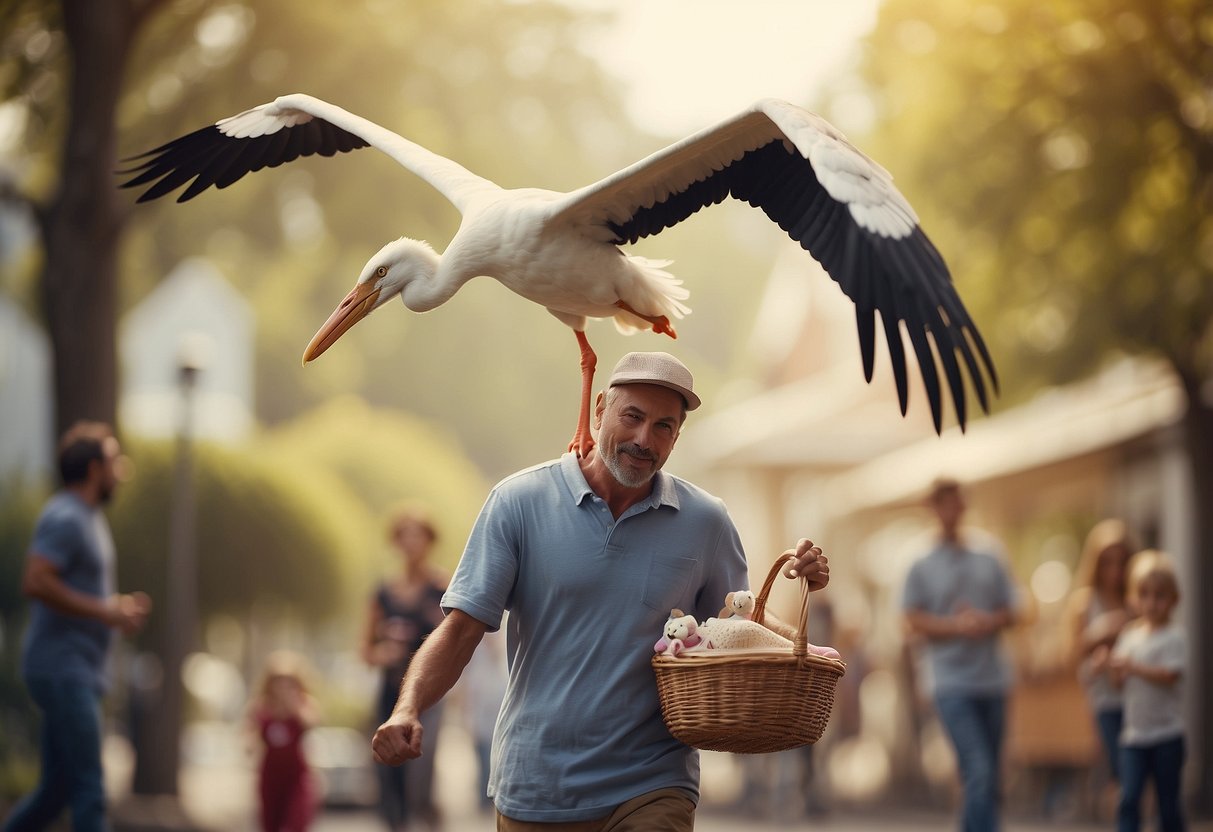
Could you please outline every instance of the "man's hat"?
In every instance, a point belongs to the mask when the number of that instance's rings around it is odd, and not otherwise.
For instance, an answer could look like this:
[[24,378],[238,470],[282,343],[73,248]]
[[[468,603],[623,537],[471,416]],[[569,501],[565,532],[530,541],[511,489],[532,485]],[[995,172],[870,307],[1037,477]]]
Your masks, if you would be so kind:
[[631,352],[622,357],[615,367],[608,383],[608,387],[638,383],[659,385],[678,392],[685,399],[687,411],[694,410],[700,406],[701,400],[693,391],[693,378],[689,369],[675,357],[665,352]]

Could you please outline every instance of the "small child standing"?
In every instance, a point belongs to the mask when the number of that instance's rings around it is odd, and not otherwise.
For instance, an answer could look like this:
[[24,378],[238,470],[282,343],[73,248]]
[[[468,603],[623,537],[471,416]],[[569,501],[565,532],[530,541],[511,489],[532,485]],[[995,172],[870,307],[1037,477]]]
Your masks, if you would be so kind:
[[1141,800],[1147,779],[1153,779],[1158,805],[1160,831],[1179,832],[1185,827],[1181,802],[1181,773],[1185,752],[1182,698],[1187,646],[1184,630],[1171,619],[1179,598],[1178,579],[1169,558],[1157,551],[1148,550],[1135,555],[1130,564],[1130,593],[1140,617],[1123,629],[1107,659],[1107,670],[1114,684],[1122,687],[1124,699],[1124,724],[1120,739],[1121,795],[1118,808],[1118,832],[1135,832],[1141,828]]
[[265,832],[303,832],[310,824],[315,808],[315,803],[309,770],[302,746],[303,734],[317,722],[318,710],[306,687],[303,658],[282,650],[268,657],[259,693],[252,703],[250,711],[251,727],[260,738],[263,751],[259,771],[260,828]]

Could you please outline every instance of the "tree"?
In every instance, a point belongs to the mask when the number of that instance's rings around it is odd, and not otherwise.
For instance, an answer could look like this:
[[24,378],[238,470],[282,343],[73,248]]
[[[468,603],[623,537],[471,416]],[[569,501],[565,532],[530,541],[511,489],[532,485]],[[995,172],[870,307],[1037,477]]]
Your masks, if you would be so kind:
[[[358,526],[353,520],[360,508],[329,476],[328,489],[316,486],[326,478],[305,463],[291,466],[232,451],[203,446],[197,455],[180,441],[175,452],[167,445],[135,448],[141,471],[113,513],[115,535],[125,542],[120,557],[123,586],[144,589],[155,599],[156,608],[138,642],[149,648],[140,661],[155,661],[162,673],[133,673],[127,692],[136,757],[131,789],[136,794],[178,794],[180,740],[186,703],[182,672],[187,655],[206,645],[200,637],[208,619],[227,611],[250,623],[248,636],[289,619],[307,623],[314,633],[344,605],[352,567],[357,561]],[[197,555],[184,562],[172,556],[184,542],[176,537],[180,510],[196,513],[199,523],[189,525]],[[190,505],[179,502],[189,494]]]
[[[25,194],[43,244],[44,261],[38,296],[52,344],[56,436],[76,419],[91,418],[114,423],[116,406],[116,373],[117,253],[124,221],[112,184],[111,162],[114,158],[116,105],[122,86],[123,70],[137,31],[162,0],[65,0],[55,8],[51,3],[31,0],[13,4],[6,12],[11,27],[6,52],[29,55],[14,48],[21,38],[38,32],[50,44],[58,43],[51,30],[62,34],[63,49],[48,46],[39,57],[64,61],[65,95],[40,109],[47,121],[64,120],[59,176],[48,197],[41,199]],[[39,73],[18,73],[15,82],[28,81]]]
[[[1012,399],[1040,385],[1077,379],[1114,354],[1161,355],[1172,367],[1187,399],[1183,425],[1195,489],[1197,578],[1189,598],[1208,625],[1213,603],[1213,514],[1203,508],[1213,504],[1213,404],[1206,392],[1213,376],[1213,112],[1207,88],[1213,69],[1213,6],[1184,0],[1110,0],[1097,6],[1072,0],[1048,4],[1011,0],[975,4],[962,0],[888,0],[870,41],[864,76],[880,122],[870,147],[888,162],[927,220],[997,357]],[[1199,794],[1206,810],[1213,809],[1213,720],[1206,709],[1197,733]],[[1213,679],[1213,652],[1202,650],[1193,674],[1206,702]]]
[[[454,302],[427,316],[409,315],[394,303],[305,370],[298,365],[303,347],[376,249],[403,232],[443,247],[458,225],[458,215],[432,188],[370,149],[331,160],[309,159],[247,177],[233,187],[178,205],[167,199],[134,207],[134,192],[116,190],[118,160],[288,91],[305,91],[333,101],[426,144],[506,186],[579,187],[663,146],[662,138],[639,135],[623,115],[620,92],[577,46],[588,15],[558,3],[498,4],[477,1],[303,5],[276,0],[241,2],[104,0],[94,4],[16,0],[7,11],[4,73],[0,73],[0,93],[29,115],[8,194],[19,191],[40,217],[61,181],[75,192],[90,221],[113,235],[102,248],[76,228],[56,233],[77,243],[36,264],[36,275],[4,278],[4,288],[40,308],[55,346],[57,417],[61,425],[84,413],[106,417],[113,412],[113,317],[142,297],[185,256],[210,258],[257,309],[258,416],[276,424],[336,393],[355,392],[372,401],[454,424],[476,463],[496,476],[555,452],[567,442],[576,412],[577,351],[570,333],[543,311],[490,281],[474,282]],[[743,276],[765,274],[758,239],[775,239],[776,230],[735,222],[753,210],[739,205],[716,209],[635,249],[651,257],[674,258],[692,290],[694,314],[674,346],[694,363],[708,391],[717,375],[730,368],[758,295]],[[118,69],[77,62],[75,41],[63,37],[66,16],[91,12],[130,22],[133,31],[113,44],[88,44],[89,50],[118,56]],[[98,125],[86,124],[60,92],[72,67],[74,83],[99,106],[116,94],[92,95],[86,86],[103,77],[117,89],[116,114]],[[609,325],[597,325],[590,336],[606,360],[624,350],[672,347],[654,335],[620,339]],[[79,131],[67,144],[92,150],[77,161],[90,175],[61,172],[60,137]],[[74,327],[70,316],[107,318]],[[526,368],[523,374],[503,373],[509,363]]]

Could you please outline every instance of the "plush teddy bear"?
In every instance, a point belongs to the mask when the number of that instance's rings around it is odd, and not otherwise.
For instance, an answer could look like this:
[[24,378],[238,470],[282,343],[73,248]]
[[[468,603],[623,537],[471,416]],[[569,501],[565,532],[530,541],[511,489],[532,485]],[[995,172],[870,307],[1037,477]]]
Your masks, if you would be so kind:
[[654,645],[655,652],[675,657],[689,649],[704,646],[701,636],[698,632],[698,625],[693,615],[684,614],[680,609],[674,608],[671,613],[665,625],[662,637]]
[[[708,650],[769,648],[792,649],[792,641],[747,618],[736,616],[710,618],[701,623],[697,623],[695,617],[675,608],[671,612],[664,627],[663,636],[654,644],[654,652],[677,658],[681,654]],[[837,659],[841,656],[833,648],[808,645],[808,652],[813,655]]]
[[727,593],[725,597],[725,605],[718,614],[718,618],[724,619],[732,617],[737,617],[752,620],[756,605],[755,594],[749,590],[740,590]]

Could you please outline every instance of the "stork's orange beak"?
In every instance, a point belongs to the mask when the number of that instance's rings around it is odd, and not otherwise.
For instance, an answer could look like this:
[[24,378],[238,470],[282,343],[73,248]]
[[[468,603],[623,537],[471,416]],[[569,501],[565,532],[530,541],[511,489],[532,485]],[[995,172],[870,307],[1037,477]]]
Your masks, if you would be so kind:
[[348,330],[375,308],[380,292],[371,281],[359,284],[350,292],[313,337],[303,355],[303,365],[320,356]]

